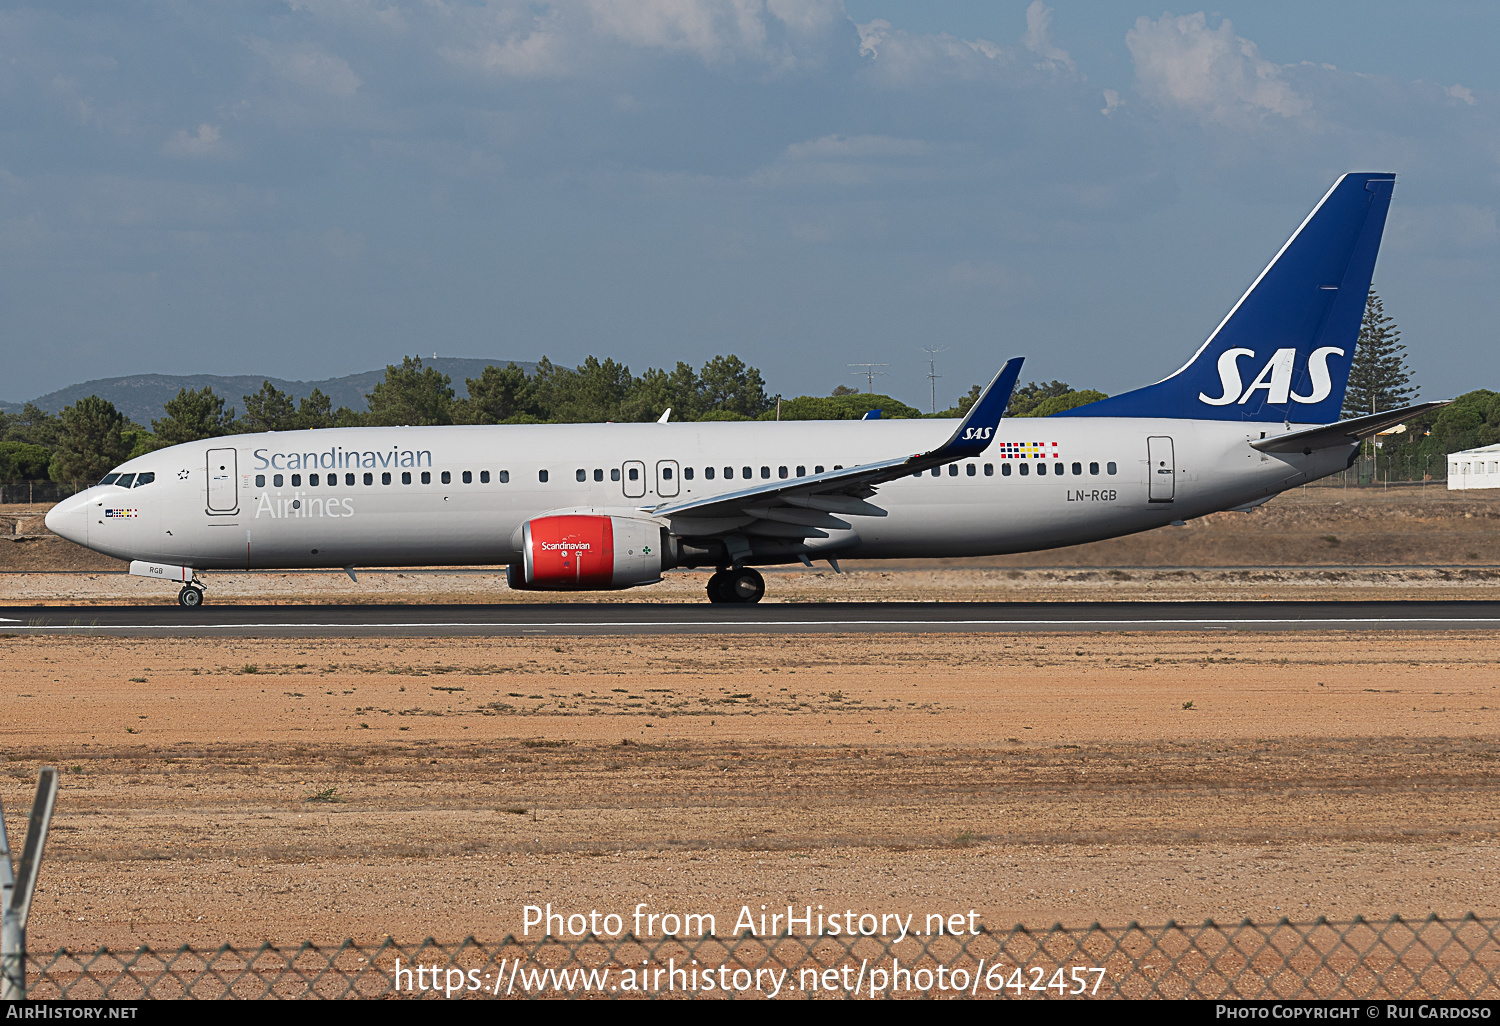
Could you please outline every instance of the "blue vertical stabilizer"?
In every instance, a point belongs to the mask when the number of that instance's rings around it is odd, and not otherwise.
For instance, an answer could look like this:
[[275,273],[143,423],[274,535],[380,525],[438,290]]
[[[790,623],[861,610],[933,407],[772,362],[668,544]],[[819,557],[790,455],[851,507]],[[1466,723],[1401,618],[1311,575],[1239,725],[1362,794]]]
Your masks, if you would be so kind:
[[1054,415],[1066,417],[1157,417],[1268,422],[1329,423],[1338,420],[1394,183],[1392,174],[1350,173],[1341,177],[1185,367],[1161,382]]

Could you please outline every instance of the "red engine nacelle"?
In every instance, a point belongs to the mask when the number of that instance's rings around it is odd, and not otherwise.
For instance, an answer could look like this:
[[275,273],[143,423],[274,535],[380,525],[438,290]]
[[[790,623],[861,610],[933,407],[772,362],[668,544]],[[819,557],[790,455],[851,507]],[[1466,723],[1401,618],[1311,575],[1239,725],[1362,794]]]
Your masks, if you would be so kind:
[[509,580],[512,588],[547,590],[591,590],[620,589],[659,582],[671,548],[666,529],[654,522],[615,516],[568,514],[534,518],[522,526],[523,564],[509,567]]

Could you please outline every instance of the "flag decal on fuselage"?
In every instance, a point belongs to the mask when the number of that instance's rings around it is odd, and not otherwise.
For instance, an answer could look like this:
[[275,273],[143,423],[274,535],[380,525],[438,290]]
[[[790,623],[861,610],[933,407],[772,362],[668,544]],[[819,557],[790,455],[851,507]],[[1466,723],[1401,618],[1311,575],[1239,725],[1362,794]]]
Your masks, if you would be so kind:
[[994,443],[999,450],[998,454],[1001,459],[1031,459],[1060,458],[1060,454],[1057,450],[1058,442],[1054,441],[1049,443],[1045,442],[1000,442]]

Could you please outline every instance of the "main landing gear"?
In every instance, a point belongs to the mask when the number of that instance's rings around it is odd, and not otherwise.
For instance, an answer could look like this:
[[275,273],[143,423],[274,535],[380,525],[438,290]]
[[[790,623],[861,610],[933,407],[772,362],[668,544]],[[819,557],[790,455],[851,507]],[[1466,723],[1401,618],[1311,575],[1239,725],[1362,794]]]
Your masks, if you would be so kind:
[[711,603],[757,603],[765,594],[765,582],[761,574],[752,568],[741,567],[736,569],[718,570],[709,580],[706,590]]
[[189,609],[195,609],[201,606],[204,600],[204,592],[202,588],[194,584],[187,584],[179,591],[178,602],[181,607]]

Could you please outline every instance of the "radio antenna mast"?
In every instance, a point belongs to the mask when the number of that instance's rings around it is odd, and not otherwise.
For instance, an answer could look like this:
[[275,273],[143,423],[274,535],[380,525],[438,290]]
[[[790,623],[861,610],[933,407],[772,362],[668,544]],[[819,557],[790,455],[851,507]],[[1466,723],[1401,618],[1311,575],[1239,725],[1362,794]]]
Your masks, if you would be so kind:
[[857,368],[864,368],[864,372],[867,376],[867,391],[873,394],[873,376],[884,376],[885,372],[874,370],[877,367],[885,367],[890,365],[885,363],[851,363],[846,366]]
[[920,351],[928,354],[929,360],[929,377],[932,390],[931,411],[934,415],[936,411],[936,401],[935,396],[936,380],[942,376],[935,373],[935,355],[949,351],[949,347],[918,347]]

